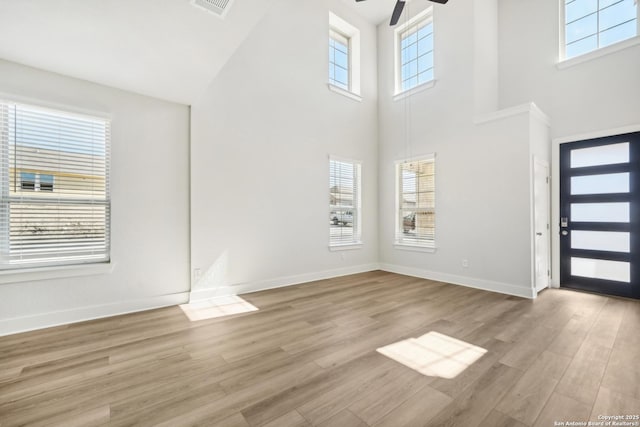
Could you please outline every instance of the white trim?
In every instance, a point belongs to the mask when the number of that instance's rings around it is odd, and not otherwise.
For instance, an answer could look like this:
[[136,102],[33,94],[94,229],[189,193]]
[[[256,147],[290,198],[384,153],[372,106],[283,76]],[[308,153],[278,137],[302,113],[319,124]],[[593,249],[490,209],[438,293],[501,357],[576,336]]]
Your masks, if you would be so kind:
[[365,245],[361,242],[357,242],[355,243],[344,244],[330,245],[328,247],[330,252],[331,251],[336,251],[355,250],[360,249]]
[[190,291],[190,302],[198,301],[220,296],[231,295],[236,295],[283,287],[332,278],[378,270],[380,266],[376,263],[365,264],[311,273],[305,273],[297,275],[285,276],[264,280],[241,283],[229,286],[214,288],[199,289]]
[[551,126],[551,120],[535,103],[531,102],[529,103],[521,104],[516,106],[503,109],[494,112],[478,115],[473,118],[474,125],[486,124],[485,123],[496,121],[515,116],[528,113],[541,121],[548,126]]
[[342,95],[358,102],[362,102],[362,97],[359,95],[355,93],[335,85],[331,83],[327,83],[329,90],[331,91]]
[[461,276],[445,273],[437,272],[411,267],[382,263],[379,270],[405,275],[457,285],[510,295],[531,299],[535,299],[536,296],[531,287],[516,286],[512,284],[481,279],[465,276]]
[[56,266],[48,267],[4,270],[0,271],[0,285],[5,284],[46,280],[65,278],[91,276],[109,274],[113,273],[114,263],[106,262],[108,263],[102,263],[79,265]]
[[430,253],[434,253],[438,250],[436,246],[422,246],[414,245],[403,243],[394,242],[394,247],[399,250]]
[[180,293],[170,294],[100,305],[82,307],[68,310],[52,312],[23,317],[4,319],[0,321],[0,336],[13,334],[85,321],[165,307],[186,303],[189,298],[189,292],[182,292]]
[[622,127],[604,130],[594,131],[584,133],[561,137],[557,137],[552,140],[553,144],[561,144],[563,143],[580,141],[598,138],[618,135],[636,132],[640,132],[640,124],[636,124]]
[[630,48],[634,46],[640,45],[640,35],[603,47],[572,58],[560,60],[556,65],[557,69],[562,70],[576,65],[582,63],[590,61],[606,55]]
[[417,162],[425,160],[430,160],[435,161],[436,155],[435,151],[434,153],[429,153],[422,155],[418,155],[406,158],[395,160],[395,162],[394,162],[396,166],[402,164],[406,163]]
[[398,101],[416,94],[427,90],[434,87],[436,83],[435,79],[420,84],[410,89],[394,94],[393,101]]

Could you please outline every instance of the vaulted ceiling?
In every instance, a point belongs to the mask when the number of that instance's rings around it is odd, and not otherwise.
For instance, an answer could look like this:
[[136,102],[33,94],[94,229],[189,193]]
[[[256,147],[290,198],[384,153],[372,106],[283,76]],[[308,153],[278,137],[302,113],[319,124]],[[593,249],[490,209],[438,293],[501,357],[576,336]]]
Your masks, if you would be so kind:
[[[192,5],[190,0],[1,0],[0,5],[0,58],[102,84],[185,104],[193,104],[271,6],[276,0],[235,0],[224,20]],[[353,0],[342,0],[372,23],[387,19],[396,0],[370,0],[357,3]]]

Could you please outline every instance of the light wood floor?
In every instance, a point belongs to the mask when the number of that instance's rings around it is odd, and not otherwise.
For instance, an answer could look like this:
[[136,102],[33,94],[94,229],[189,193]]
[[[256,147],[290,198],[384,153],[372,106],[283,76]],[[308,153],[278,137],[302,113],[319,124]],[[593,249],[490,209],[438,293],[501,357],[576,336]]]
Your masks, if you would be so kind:
[[[260,309],[255,312],[192,322],[178,306],[0,338],[0,425],[86,426],[93,425],[161,425],[260,426],[279,427],[315,425],[324,426],[553,426],[555,421],[597,420],[598,415],[640,414],[640,302],[561,290],[546,290],[534,301],[387,273],[373,272],[245,295],[244,299]],[[482,357],[452,379],[425,376],[379,353],[375,349],[409,338],[417,338],[433,330],[488,350]]]

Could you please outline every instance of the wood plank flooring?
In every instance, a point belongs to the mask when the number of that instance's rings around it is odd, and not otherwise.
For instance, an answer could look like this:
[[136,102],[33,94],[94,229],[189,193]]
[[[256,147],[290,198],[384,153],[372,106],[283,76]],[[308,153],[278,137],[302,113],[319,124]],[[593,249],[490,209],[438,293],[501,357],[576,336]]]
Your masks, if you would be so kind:
[[[179,306],[75,324],[0,338],[0,426],[184,426],[376,426],[552,427],[555,422],[597,420],[599,415],[638,414],[640,410],[640,302],[563,290],[546,290],[535,301],[378,271],[250,294],[241,296],[259,311],[191,322]],[[426,376],[375,351],[379,348],[404,340],[420,337],[433,331],[487,350],[480,358],[453,375]],[[443,361],[444,366],[458,363],[454,354]]]

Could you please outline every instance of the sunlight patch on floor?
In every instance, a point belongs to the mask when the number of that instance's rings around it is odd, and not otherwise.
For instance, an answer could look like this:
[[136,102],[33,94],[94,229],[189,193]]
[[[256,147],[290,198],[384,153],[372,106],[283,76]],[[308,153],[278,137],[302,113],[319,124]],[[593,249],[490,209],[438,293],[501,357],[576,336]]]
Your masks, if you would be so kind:
[[237,314],[258,311],[258,308],[238,296],[223,296],[187,304],[180,305],[180,307],[191,321],[196,321],[222,317]]
[[432,331],[418,338],[411,338],[376,349],[378,352],[426,376],[437,377],[451,379],[457,376],[483,356],[488,350],[479,347],[434,331]]

